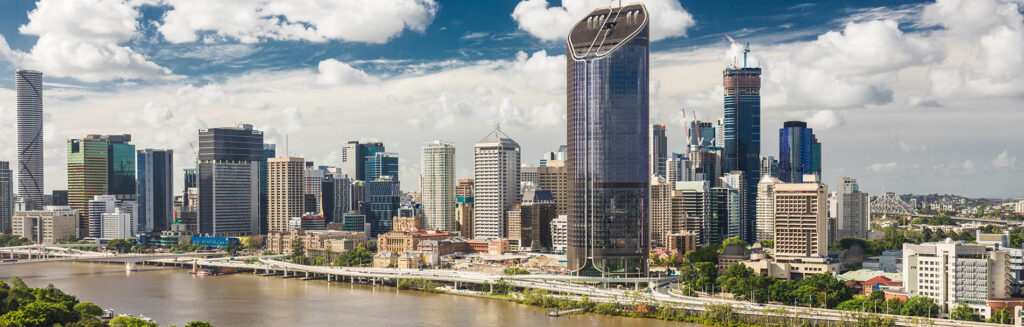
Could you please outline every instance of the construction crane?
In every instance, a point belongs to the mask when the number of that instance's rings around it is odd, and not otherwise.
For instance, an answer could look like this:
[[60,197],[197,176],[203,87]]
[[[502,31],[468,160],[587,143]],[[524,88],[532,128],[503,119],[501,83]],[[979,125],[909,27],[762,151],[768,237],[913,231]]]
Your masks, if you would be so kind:
[[[727,34],[723,33],[724,37],[733,44],[740,47],[743,51],[743,68],[747,68],[747,54],[751,51],[749,46],[749,42],[746,43],[746,47],[742,45]],[[735,66],[735,61],[734,64]]]

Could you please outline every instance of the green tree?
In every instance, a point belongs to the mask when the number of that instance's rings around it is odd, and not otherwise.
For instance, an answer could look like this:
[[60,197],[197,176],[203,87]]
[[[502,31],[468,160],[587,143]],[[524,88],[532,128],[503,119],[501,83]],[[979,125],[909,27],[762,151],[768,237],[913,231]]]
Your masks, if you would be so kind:
[[305,246],[300,238],[293,238],[291,245],[291,260],[293,263],[304,264],[306,263],[307,259],[305,255]]
[[746,249],[748,245],[742,240],[737,236],[736,236],[725,239],[722,243],[722,248],[732,245],[738,245]]
[[684,256],[685,261],[692,264],[700,262],[709,262],[717,265],[718,261],[719,247],[717,246],[707,246],[705,247],[699,248],[695,251],[687,252]]
[[940,313],[941,308],[935,303],[933,299],[923,296],[915,296],[910,298],[905,302],[903,303],[900,314],[907,316],[930,317],[937,317]]
[[120,316],[112,319],[109,324],[110,327],[158,327],[158,325],[154,323],[146,321],[140,318],[124,316]]
[[1005,324],[1014,324],[1013,309],[1011,308],[1004,308],[993,312],[992,315],[986,322],[990,323]]
[[357,246],[351,250],[347,254],[347,265],[350,266],[360,267],[361,266],[367,266],[371,264],[373,260],[373,253],[368,250],[362,246]]
[[763,248],[773,248],[774,244],[774,240],[762,240],[761,243]]
[[108,242],[106,246],[107,249],[116,251],[119,253],[129,253],[132,249],[133,244],[131,240],[123,239],[116,239]]
[[97,305],[93,303],[89,302],[81,302],[74,305],[73,310],[76,313],[82,318],[99,316],[103,314],[103,309]]
[[192,321],[185,325],[185,327],[214,327],[213,325],[208,322],[204,321]]
[[955,320],[968,321],[972,321],[977,322],[982,321],[981,317],[968,306],[964,303],[958,303],[953,309],[950,313],[949,318]]
[[26,305],[22,308],[16,311],[7,312],[2,316],[0,316],[0,326],[22,326],[26,327],[37,326],[42,327],[68,323],[74,321],[76,316],[65,307],[60,304],[44,302],[33,302]]

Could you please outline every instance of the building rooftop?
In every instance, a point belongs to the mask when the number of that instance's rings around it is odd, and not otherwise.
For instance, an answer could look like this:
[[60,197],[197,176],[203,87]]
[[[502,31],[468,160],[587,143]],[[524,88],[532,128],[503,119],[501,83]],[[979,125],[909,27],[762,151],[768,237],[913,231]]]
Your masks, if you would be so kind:
[[496,147],[500,146],[505,147],[519,147],[519,145],[516,141],[512,140],[509,136],[500,130],[501,129],[496,128],[496,129],[479,141],[474,147]]

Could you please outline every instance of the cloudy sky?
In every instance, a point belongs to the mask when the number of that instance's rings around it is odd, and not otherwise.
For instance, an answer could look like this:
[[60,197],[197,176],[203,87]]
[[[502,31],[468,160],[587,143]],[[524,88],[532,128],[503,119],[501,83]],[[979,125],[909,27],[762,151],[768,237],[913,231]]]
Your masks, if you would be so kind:
[[[542,154],[565,143],[565,36],[571,24],[594,8],[612,3],[605,0],[512,0],[490,1],[393,0],[215,0],[21,0],[0,2],[0,142],[0,160],[16,161],[14,69],[29,68],[44,71],[46,188],[65,189],[65,139],[92,133],[131,133],[138,148],[173,148],[178,169],[190,166],[198,128],[254,123],[284,155],[286,134],[289,153],[327,166],[339,163],[339,145],[350,140],[379,140],[400,155],[402,189],[416,190],[422,144],[435,138],[456,143],[458,177],[472,176],[472,146],[498,123],[523,146],[523,162],[535,164]],[[841,176],[855,177],[867,192],[954,193],[972,196],[1023,197],[1024,169],[1024,113],[1024,4],[1021,0],[855,1],[703,1],[647,0],[651,16],[651,121],[669,124],[670,151],[682,152],[682,108],[704,120],[722,116],[721,71],[741,52],[723,39],[722,32],[752,45],[752,63],[763,67],[762,155],[777,155],[778,128],[787,120],[807,120],[823,144],[824,179],[832,185]]]

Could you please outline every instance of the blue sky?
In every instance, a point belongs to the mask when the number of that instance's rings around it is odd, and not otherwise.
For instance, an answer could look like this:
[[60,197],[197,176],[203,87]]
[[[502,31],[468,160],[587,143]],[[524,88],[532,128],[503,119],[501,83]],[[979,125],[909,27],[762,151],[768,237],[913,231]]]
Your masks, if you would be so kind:
[[[421,144],[436,138],[456,143],[458,177],[472,176],[471,146],[497,122],[523,145],[523,163],[534,164],[541,154],[564,144],[564,35],[569,25],[592,8],[612,3],[601,0],[548,1],[540,0],[466,1],[404,0],[362,0],[342,1],[45,0],[0,2],[0,77],[0,125],[0,141],[15,144],[13,71],[22,66],[46,73],[46,168],[48,189],[65,188],[63,140],[91,133],[132,133],[139,148],[175,148],[178,168],[188,167],[196,129],[246,122],[266,130],[268,142],[281,143],[288,134],[291,153],[325,165],[335,164],[339,145],[351,139],[379,140],[401,155],[403,190],[415,190]],[[751,62],[764,67],[762,154],[776,155],[777,130],[785,120],[807,120],[824,144],[825,181],[832,184],[840,176],[854,177],[870,192],[957,193],[979,196],[1022,197],[1024,190],[1011,181],[1024,178],[1024,163],[1015,162],[1024,147],[1019,125],[1024,119],[1018,104],[1024,95],[1024,25],[1020,0],[861,1],[700,1],[646,0],[652,13],[651,76],[651,121],[669,124],[670,151],[682,151],[682,107],[704,120],[721,117],[721,72],[740,52],[721,37],[724,32],[753,47]],[[0,150],[0,160],[16,160],[12,146]]]

